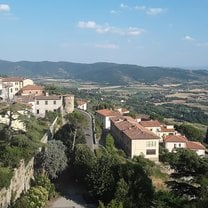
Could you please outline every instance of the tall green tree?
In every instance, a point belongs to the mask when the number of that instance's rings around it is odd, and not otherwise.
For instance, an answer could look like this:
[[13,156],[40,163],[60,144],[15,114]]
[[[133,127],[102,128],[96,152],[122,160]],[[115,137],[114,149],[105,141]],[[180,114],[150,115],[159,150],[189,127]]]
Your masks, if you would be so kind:
[[95,164],[96,160],[94,153],[90,150],[88,146],[84,144],[77,144],[75,147],[73,163],[75,170],[76,176],[80,181],[85,182],[87,174],[89,173]]
[[97,198],[98,199],[100,199],[104,201],[108,201],[113,198],[113,194],[115,190],[115,182],[113,172],[114,160],[110,155],[102,155],[102,156],[98,158],[95,164],[90,172],[87,176],[87,178],[89,189]]

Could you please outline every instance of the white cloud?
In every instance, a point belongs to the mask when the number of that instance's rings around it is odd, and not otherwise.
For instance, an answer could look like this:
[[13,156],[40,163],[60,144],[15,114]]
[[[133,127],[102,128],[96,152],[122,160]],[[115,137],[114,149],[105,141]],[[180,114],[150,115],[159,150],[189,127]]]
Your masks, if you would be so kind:
[[9,12],[10,10],[10,6],[7,4],[0,4],[0,12]]
[[97,33],[102,34],[109,33],[121,35],[136,36],[137,36],[143,33],[145,30],[141,28],[134,27],[130,27],[126,29],[120,28],[115,27],[108,24],[104,24],[102,25],[98,24],[94,21],[86,21],[88,22],[83,21],[79,21],[78,23],[78,27],[82,29],[92,29],[96,31]]
[[144,5],[128,6],[130,5],[121,4],[120,7],[122,9],[126,9],[138,11],[142,11],[146,13],[148,15],[150,15],[155,16],[160,14],[166,11],[168,9],[160,8],[161,7],[155,8],[149,8]]
[[127,34],[132,36],[136,36],[140,35],[146,31],[143,29],[138,28],[134,27],[129,27],[127,33]]
[[96,44],[95,47],[97,48],[110,49],[117,49],[120,47],[118,45],[114,44],[106,43],[108,44]]
[[164,12],[166,9],[160,8],[149,8],[145,10],[146,12],[146,14],[151,15],[153,16],[158,15]]
[[146,10],[146,6],[135,6],[134,9],[136,10],[145,11]]
[[112,14],[116,14],[117,15],[121,13],[121,11],[117,10],[118,11],[114,10],[111,10],[110,13]]
[[184,40],[189,41],[193,41],[196,40],[192,37],[188,35],[186,35],[183,39]]
[[121,5],[120,3],[120,8],[125,9],[129,9],[130,7],[129,6],[122,3]]
[[93,29],[97,27],[96,23],[93,21],[89,21],[85,22],[83,21],[79,21],[78,23],[78,27],[81,28],[85,29],[83,28]]

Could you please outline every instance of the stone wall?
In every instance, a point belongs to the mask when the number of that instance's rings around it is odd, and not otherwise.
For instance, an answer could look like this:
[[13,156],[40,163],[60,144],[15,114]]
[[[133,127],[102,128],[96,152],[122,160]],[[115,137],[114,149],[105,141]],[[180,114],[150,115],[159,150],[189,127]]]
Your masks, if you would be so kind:
[[[21,159],[19,167],[14,169],[13,176],[11,180],[10,186],[8,188],[4,188],[0,190],[0,208],[7,208],[11,203],[16,201],[20,196],[22,192],[27,191],[30,187],[30,183],[34,176],[34,158],[32,158],[26,165],[23,159],[22,161]],[[50,127],[47,133],[42,137],[41,142],[43,143],[47,143],[49,138],[50,140],[56,130],[57,116],[56,118]]]
[[12,202],[16,201],[16,199],[20,197],[20,196],[23,191],[27,191],[30,187],[30,182],[33,177],[34,171],[33,167],[34,165],[34,158],[32,158],[26,165],[23,159],[22,161],[21,159],[19,167],[14,169],[14,174],[11,180],[10,186],[6,189],[6,188],[1,189],[0,192],[0,208],[7,208]]

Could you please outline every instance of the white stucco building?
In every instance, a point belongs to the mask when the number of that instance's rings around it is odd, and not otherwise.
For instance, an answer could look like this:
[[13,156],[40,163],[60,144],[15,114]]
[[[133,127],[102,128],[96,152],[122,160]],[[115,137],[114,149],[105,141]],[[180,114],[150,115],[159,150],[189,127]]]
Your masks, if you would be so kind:
[[118,112],[113,111],[108,109],[103,109],[101,110],[97,110],[96,113],[96,118],[101,122],[102,126],[102,128],[106,129],[110,129],[111,123],[110,118],[118,116],[120,116],[122,115]]
[[2,98],[5,100],[12,100],[14,97],[24,86],[29,85],[33,85],[33,80],[25,78],[19,77],[5,77],[7,78],[2,78]]
[[182,148],[189,149],[194,151],[200,156],[205,156],[205,149],[204,145],[203,145],[199,142],[193,141],[189,141],[185,136],[177,135],[169,135],[164,138],[164,145],[166,149],[170,152],[172,152],[178,148]]
[[117,143],[119,144],[129,157],[133,158],[132,157],[141,155],[148,159],[155,161],[158,161],[159,157],[159,137],[158,137],[150,131],[146,129],[135,121],[134,119],[126,117],[113,117],[115,118],[111,118],[111,128],[110,126],[111,133],[114,137],[115,138]]

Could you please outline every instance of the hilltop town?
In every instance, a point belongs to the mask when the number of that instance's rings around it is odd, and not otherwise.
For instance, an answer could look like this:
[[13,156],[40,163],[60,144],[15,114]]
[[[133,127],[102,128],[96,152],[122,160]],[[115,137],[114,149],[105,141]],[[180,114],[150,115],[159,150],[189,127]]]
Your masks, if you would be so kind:
[[[113,174],[122,174],[123,181],[128,171],[135,171],[135,176],[140,173],[135,168],[140,166],[144,178],[156,191],[162,191],[166,192],[169,189],[173,189],[173,185],[167,185],[170,181],[180,183],[175,175],[179,174],[181,178],[181,183],[185,183],[182,178],[190,177],[194,178],[198,168],[193,166],[188,172],[180,169],[181,163],[184,167],[193,159],[198,161],[200,168],[204,168],[203,163],[207,161],[205,140],[192,139],[192,135],[189,137],[173,125],[146,114],[133,114],[128,108],[107,104],[101,99],[95,109],[92,105],[92,102],[81,96],[77,97],[70,92],[57,94],[45,85],[36,84],[32,79],[20,77],[5,77],[1,78],[0,87],[1,106],[0,119],[2,142],[0,151],[2,167],[0,165],[0,177],[3,178],[6,170],[9,174],[8,181],[1,184],[0,199],[0,203],[1,207],[7,207],[10,205],[18,206],[23,203],[24,197],[28,197],[28,191],[25,196],[23,193],[32,189],[30,182],[37,173],[36,172],[46,172],[50,179],[61,177],[61,173],[67,166],[71,168],[75,175],[72,177],[81,182],[78,186],[86,184],[93,196],[92,206],[98,203],[98,199],[106,203],[114,199],[119,206],[131,201],[124,201],[114,194],[110,196],[105,192],[114,189],[118,186],[112,184],[108,184],[109,177],[107,172],[101,176],[95,169],[104,167],[102,163],[105,163],[107,169],[102,171],[109,171]],[[181,192],[183,192],[183,200],[189,201],[187,197],[196,197],[199,195],[187,193],[181,186]],[[23,150],[22,142],[26,144],[28,141],[37,142],[38,140],[38,145],[34,147],[32,151],[28,149],[32,144],[26,145]],[[113,167],[119,166],[123,164],[126,165],[127,170],[117,170],[120,172],[111,172]],[[15,157],[14,153],[9,153],[8,146],[12,149],[18,148],[21,154],[17,153],[15,162],[13,156]],[[154,203],[162,203],[153,198],[149,199],[145,199],[144,203],[149,206],[153,200],[158,201]],[[195,190],[195,185],[190,181],[184,181]],[[132,196],[131,200],[135,203],[134,207],[140,203]],[[10,155],[9,164],[5,159],[4,154]],[[40,154],[45,155],[43,161],[38,159]],[[182,163],[177,160],[187,157]],[[104,187],[104,191],[100,190],[102,183]],[[42,204],[46,204],[47,200],[43,199]],[[49,147],[44,149],[41,143]],[[42,168],[37,168],[36,162]],[[130,187],[130,181],[125,183]],[[20,144],[19,138],[24,139]],[[34,130],[37,128],[46,130]],[[138,191],[136,186],[134,192]],[[62,148],[56,151],[55,148]],[[142,187],[148,190],[147,186]],[[53,119],[49,119],[51,114]],[[21,181],[16,179],[21,177]],[[143,197],[149,197],[144,194]],[[53,161],[49,160],[54,157]],[[85,157],[89,157],[86,161]],[[129,164],[136,165],[134,167]]]

